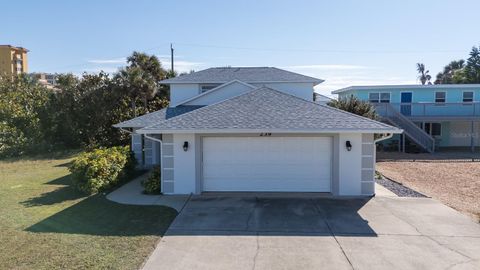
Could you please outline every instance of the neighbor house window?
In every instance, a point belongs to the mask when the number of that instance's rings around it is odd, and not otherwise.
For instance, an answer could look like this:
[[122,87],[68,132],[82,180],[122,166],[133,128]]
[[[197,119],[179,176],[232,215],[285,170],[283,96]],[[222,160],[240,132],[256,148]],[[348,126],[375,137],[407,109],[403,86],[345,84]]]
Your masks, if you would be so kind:
[[374,103],[390,103],[390,93],[369,93],[369,102]]
[[432,136],[441,136],[441,123],[425,123],[424,125],[424,129],[426,133],[430,134]]
[[390,103],[390,93],[380,93],[380,103]]
[[474,93],[470,91],[466,92],[463,92],[463,102],[473,102],[473,97]]
[[435,103],[445,103],[446,101],[446,92],[435,92]]
[[219,86],[221,84],[206,84],[204,85],[200,85],[200,93],[203,93],[208,91]]
[[369,102],[374,103],[378,103],[380,98],[380,94],[378,93],[369,93]]

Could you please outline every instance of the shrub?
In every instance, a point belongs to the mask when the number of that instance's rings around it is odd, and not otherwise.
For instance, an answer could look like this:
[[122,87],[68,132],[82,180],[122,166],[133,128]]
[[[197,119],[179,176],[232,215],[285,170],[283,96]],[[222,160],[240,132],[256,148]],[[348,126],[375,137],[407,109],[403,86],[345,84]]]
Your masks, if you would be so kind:
[[73,182],[76,188],[81,191],[88,194],[94,194],[115,186],[130,176],[134,169],[135,165],[135,160],[131,151],[129,151],[128,147],[113,147],[111,148],[101,148],[88,152],[84,152],[77,157],[69,167],[69,169],[73,177]]
[[160,166],[155,166],[147,179],[143,180],[141,184],[144,188],[144,193],[149,194],[161,194],[160,177],[161,173]]

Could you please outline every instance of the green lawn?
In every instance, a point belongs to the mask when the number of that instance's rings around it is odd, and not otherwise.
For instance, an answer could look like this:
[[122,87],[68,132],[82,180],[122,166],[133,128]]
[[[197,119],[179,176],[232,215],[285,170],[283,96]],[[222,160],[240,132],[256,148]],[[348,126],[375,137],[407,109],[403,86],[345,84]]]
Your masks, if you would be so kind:
[[36,158],[0,161],[0,269],[137,269],[152,251],[155,245],[176,215],[176,210],[159,206],[134,206],[118,204],[107,200],[104,195],[86,197],[71,188],[69,173],[66,166],[71,160],[72,155],[54,158]]

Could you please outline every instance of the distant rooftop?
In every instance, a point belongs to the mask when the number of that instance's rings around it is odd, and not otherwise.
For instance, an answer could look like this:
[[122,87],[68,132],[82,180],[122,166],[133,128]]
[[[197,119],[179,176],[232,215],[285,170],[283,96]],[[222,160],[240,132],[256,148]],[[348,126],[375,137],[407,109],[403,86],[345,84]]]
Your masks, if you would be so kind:
[[17,50],[22,50],[26,52],[30,51],[25,48],[21,47],[20,47],[9,45],[1,45],[0,43],[0,47],[6,47]]
[[307,82],[317,84],[323,82],[323,80],[284,70],[273,67],[214,67],[169,79],[161,81],[165,84],[186,83],[225,83],[234,80],[238,80],[249,83],[298,82]]
[[367,90],[390,89],[445,89],[449,89],[480,88],[480,84],[440,84],[422,85],[416,84],[418,85],[373,85],[355,86],[351,86],[333,91],[332,90],[332,94],[337,94],[348,91],[355,90]]

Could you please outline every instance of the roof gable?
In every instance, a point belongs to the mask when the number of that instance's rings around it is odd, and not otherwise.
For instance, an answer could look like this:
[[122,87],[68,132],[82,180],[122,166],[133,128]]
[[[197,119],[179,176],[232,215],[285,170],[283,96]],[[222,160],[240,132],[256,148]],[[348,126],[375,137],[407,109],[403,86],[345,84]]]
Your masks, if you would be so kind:
[[233,80],[237,80],[249,83],[285,82],[305,82],[317,84],[323,82],[323,80],[284,70],[273,67],[215,67],[183,75],[173,78],[161,81],[161,83],[167,84],[182,83],[226,83]]
[[[237,80],[233,80],[210,90],[189,99],[182,101],[174,106],[185,105],[207,105],[212,103],[216,103],[223,100],[239,95],[256,88],[256,87],[247,83]],[[209,100],[208,104],[206,104],[203,102]]]

